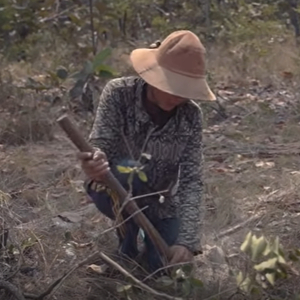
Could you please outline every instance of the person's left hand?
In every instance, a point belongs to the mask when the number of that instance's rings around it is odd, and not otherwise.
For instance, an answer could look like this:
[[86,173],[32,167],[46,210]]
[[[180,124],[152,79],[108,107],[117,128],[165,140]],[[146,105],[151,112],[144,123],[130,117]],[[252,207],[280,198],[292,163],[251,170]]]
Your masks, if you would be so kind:
[[169,248],[171,258],[169,264],[185,263],[189,263],[192,262],[193,258],[193,253],[187,248],[181,245],[174,245]]

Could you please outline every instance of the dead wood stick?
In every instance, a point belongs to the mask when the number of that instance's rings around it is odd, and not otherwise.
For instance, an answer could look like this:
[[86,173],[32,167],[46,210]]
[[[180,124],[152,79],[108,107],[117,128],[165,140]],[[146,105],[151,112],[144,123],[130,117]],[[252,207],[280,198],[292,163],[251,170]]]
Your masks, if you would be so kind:
[[107,263],[116,269],[120,272],[125,276],[129,278],[140,288],[156,296],[172,300],[183,300],[182,298],[174,297],[170,295],[160,292],[157,291],[153,289],[139,280],[128,272],[117,263],[111,259],[106,255],[102,252],[99,253],[99,254],[102,259]]
[[14,285],[6,281],[2,280],[0,280],[0,289],[3,289],[7,291],[12,295],[18,300],[25,300],[24,296],[23,295],[18,288]]
[[[46,290],[39,295],[30,294],[24,293],[25,298],[29,299],[40,300],[44,299],[47,296],[53,296],[62,285],[65,280],[76,270],[90,261],[100,256],[98,251],[96,251],[86,258],[73,266],[66,272],[52,283],[49,286]],[[24,299],[25,300],[23,297],[22,300]]]
[[[43,300],[47,296],[52,297],[62,285],[63,283],[74,271],[98,257],[102,258],[105,262],[115,268],[125,276],[131,279],[137,286],[146,291],[156,296],[157,296],[172,300],[184,300],[181,298],[174,297],[164,293],[159,292],[153,289],[140,281],[135,277],[128,272],[117,263],[111,259],[106,255],[102,252],[96,251],[70,268],[67,272],[52,283],[49,286],[44,292],[39,295],[25,293],[18,298],[16,295],[18,300],[25,300],[25,298],[29,299],[38,300]],[[13,289],[7,289],[11,292]],[[0,289],[1,285],[2,281],[0,281]]]
[[218,235],[217,234],[216,239],[222,238],[231,234],[232,234],[243,227],[254,221],[260,220],[261,216],[253,216],[248,219],[238,224],[223,231]]
[[[152,224],[144,214],[141,210],[140,212],[133,217],[134,221],[147,233],[158,250],[162,256],[166,260],[170,259],[169,247]],[[95,152],[92,146],[88,144],[80,132],[74,124],[70,120],[67,115],[64,115],[57,119],[58,123],[78,149],[83,152]],[[106,176],[105,181],[106,185],[118,194],[120,199],[123,204],[127,200],[128,194],[120,183],[114,176],[110,171]],[[125,204],[125,210],[131,215],[135,213],[140,210],[138,206],[135,201],[131,200]]]

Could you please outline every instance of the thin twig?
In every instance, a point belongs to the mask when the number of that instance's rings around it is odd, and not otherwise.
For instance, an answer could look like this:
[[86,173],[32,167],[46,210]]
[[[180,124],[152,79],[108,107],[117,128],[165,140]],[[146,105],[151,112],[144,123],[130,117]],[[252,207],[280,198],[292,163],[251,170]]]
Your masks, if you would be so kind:
[[26,294],[25,292],[24,296],[27,298],[37,300],[41,300],[45,298],[45,297],[49,295],[50,299],[57,291],[61,286],[66,279],[76,270],[82,266],[100,255],[98,251],[92,254],[83,260],[79,262],[76,264],[63,275],[52,283],[44,292],[39,295]]
[[33,235],[37,242],[41,250],[41,255],[44,262],[45,272],[47,268],[47,262],[45,253],[44,248],[40,240],[31,229],[30,231],[32,235]]
[[58,256],[58,255],[57,253],[48,267],[47,274],[50,269],[51,271],[51,269],[53,265],[56,261]]
[[142,157],[144,152],[145,152],[146,146],[151,135],[155,130],[156,128],[155,126],[154,128],[150,130],[146,137],[141,149],[140,155],[138,161],[139,164],[140,162]]
[[[19,253],[19,257],[17,267],[15,271],[4,279],[8,280],[14,277],[19,271],[21,267],[23,259],[24,259],[22,250],[20,246],[18,245],[14,245],[14,247],[16,247],[18,249]],[[9,236],[9,238],[11,242],[11,238]]]
[[229,300],[233,299],[234,296],[235,298],[235,296],[240,294],[240,295],[244,296],[243,295],[240,291],[236,290],[238,291],[233,292],[232,295],[231,295],[226,299]]
[[238,288],[235,286],[234,287],[227,289],[218,293],[208,297],[209,298],[202,299],[205,300],[210,300],[215,299],[220,296],[228,292],[234,291],[234,290]]
[[155,195],[158,195],[162,193],[168,192],[170,190],[162,190],[162,191],[150,193],[137,196],[133,197],[128,198],[130,199],[125,199],[125,200],[122,205],[120,209],[119,214],[120,214],[128,203],[128,202],[132,201],[136,201],[134,200],[139,199]]
[[129,278],[140,288],[156,296],[157,296],[172,300],[182,300],[182,298],[174,297],[170,295],[160,292],[159,292],[155,290],[143,283],[135,277],[128,272],[118,264],[103,253],[101,251],[99,254],[102,259],[120,272],[125,276]]
[[166,17],[168,17],[170,14],[169,13],[165,11],[157,5],[153,3],[152,5],[155,9],[161,13]]
[[143,28],[143,24],[142,23],[140,14],[138,12],[137,17],[140,28]]
[[60,0],[56,0],[56,8],[55,9],[56,13],[58,13],[60,8]]
[[127,218],[120,223],[108,229],[103,231],[102,233],[101,231],[101,235],[102,235],[109,232],[114,230],[119,227],[120,227],[126,222],[132,218],[137,214],[147,208],[149,207],[147,206],[146,206],[142,208],[137,211],[136,211]]
[[93,11],[93,0],[89,0],[89,9],[90,19],[91,33],[93,49],[93,54],[96,55],[96,51],[95,36],[94,28]]
[[133,160],[135,159],[132,151],[129,144],[128,140],[125,135],[123,131],[121,134],[124,142],[126,146],[128,152],[132,160]]
[[218,235],[217,235],[216,239],[223,238],[221,237],[227,236],[234,233],[236,231],[242,228],[246,225],[250,223],[251,222],[259,220],[262,217],[260,216],[252,216],[252,217],[230,228],[225,230]]
[[25,300],[24,296],[22,294],[18,288],[12,284],[6,281],[0,280],[0,289],[4,289],[10,293],[12,295],[18,300]]
[[159,272],[162,271],[169,269],[174,267],[181,266],[189,264],[190,263],[177,263],[175,264],[171,264],[160,268],[156,270],[152,273],[150,274],[142,280],[144,282],[151,278],[152,277]]
[[59,13],[58,13],[53,16],[45,18],[40,20],[40,22],[47,22],[57,18],[65,14],[66,13],[70,12],[72,10],[77,7],[77,10],[84,9],[80,7],[78,9],[77,5],[74,5],[64,10]]
[[141,195],[133,197],[128,200],[131,200],[129,201],[134,200],[147,197],[155,195],[158,195],[162,193],[166,193],[170,191],[168,190],[163,190],[161,191],[155,192]]
[[[39,295],[30,294],[24,293],[24,296],[20,297],[16,296],[18,300],[25,300],[24,297],[28,299],[38,300],[42,300],[47,296],[52,297],[62,285],[63,283],[74,271],[97,257],[101,258],[108,264],[115,268],[125,276],[129,278],[134,282],[136,286],[156,296],[157,296],[172,300],[182,300],[182,298],[174,297],[164,293],[155,290],[145,284],[129,273],[123,268],[118,264],[102,252],[97,251],[92,254],[83,260],[79,262],[74,266],[68,270],[65,274],[53,282],[44,292]],[[0,288],[2,282],[0,280]]]
[[[124,200],[123,204],[122,204],[117,213],[115,217],[116,222],[118,222],[119,219],[120,221],[121,214],[125,206],[129,201],[128,202],[129,198],[128,200],[129,194]],[[121,225],[121,221],[119,224],[119,228],[121,226],[120,223]],[[140,211],[141,210],[137,211],[140,212]]]

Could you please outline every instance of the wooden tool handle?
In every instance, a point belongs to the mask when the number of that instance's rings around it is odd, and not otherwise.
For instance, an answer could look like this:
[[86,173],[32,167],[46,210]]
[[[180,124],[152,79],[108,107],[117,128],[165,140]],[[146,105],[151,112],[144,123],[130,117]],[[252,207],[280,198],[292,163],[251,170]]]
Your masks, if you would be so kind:
[[[138,225],[148,234],[152,241],[163,257],[170,260],[169,247],[157,231],[152,224],[140,209],[134,200],[130,200],[124,208],[130,215],[135,214],[133,218]],[[78,149],[82,152],[92,152],[95,150],[86,141],[76,126],[72,123],[67,115],[64,115],[57,119],[57,121],[60,126],[67,134],[70,139]],[[110,171],[105,178],[105,184],[113,190],[117,192],[119,196],[122,203],[127,199],[128,195],[126,191],[120,183],[114,176]]]
[[86,141],[81,133],[76,126],[72,123],[67,115],[63,115],[57,119],[57,121],[60,126],[67,134],[70,139],[78,149],[82,152],[93,152],[94,150]]

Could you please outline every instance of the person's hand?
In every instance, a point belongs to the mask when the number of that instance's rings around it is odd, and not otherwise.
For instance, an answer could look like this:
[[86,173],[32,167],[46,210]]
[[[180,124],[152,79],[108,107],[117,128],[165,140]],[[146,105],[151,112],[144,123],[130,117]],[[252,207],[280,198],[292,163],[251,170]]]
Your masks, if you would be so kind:
[[105,153],[98,149],[96,149],[94,153],[88,152],[80,152],[77,154],[77,158],[81,161],[81,167],[84,172],[89,179],[99,182],[103,181],[104,177],[110,169],[109,166]]
[[193,258],[193,253],[187,248],[181,245],[172,245],[169,250],[171,255],[170,254],[171,258],[169,262],[170,265],[174,264],[183,263],[188,263],[192,262]]

